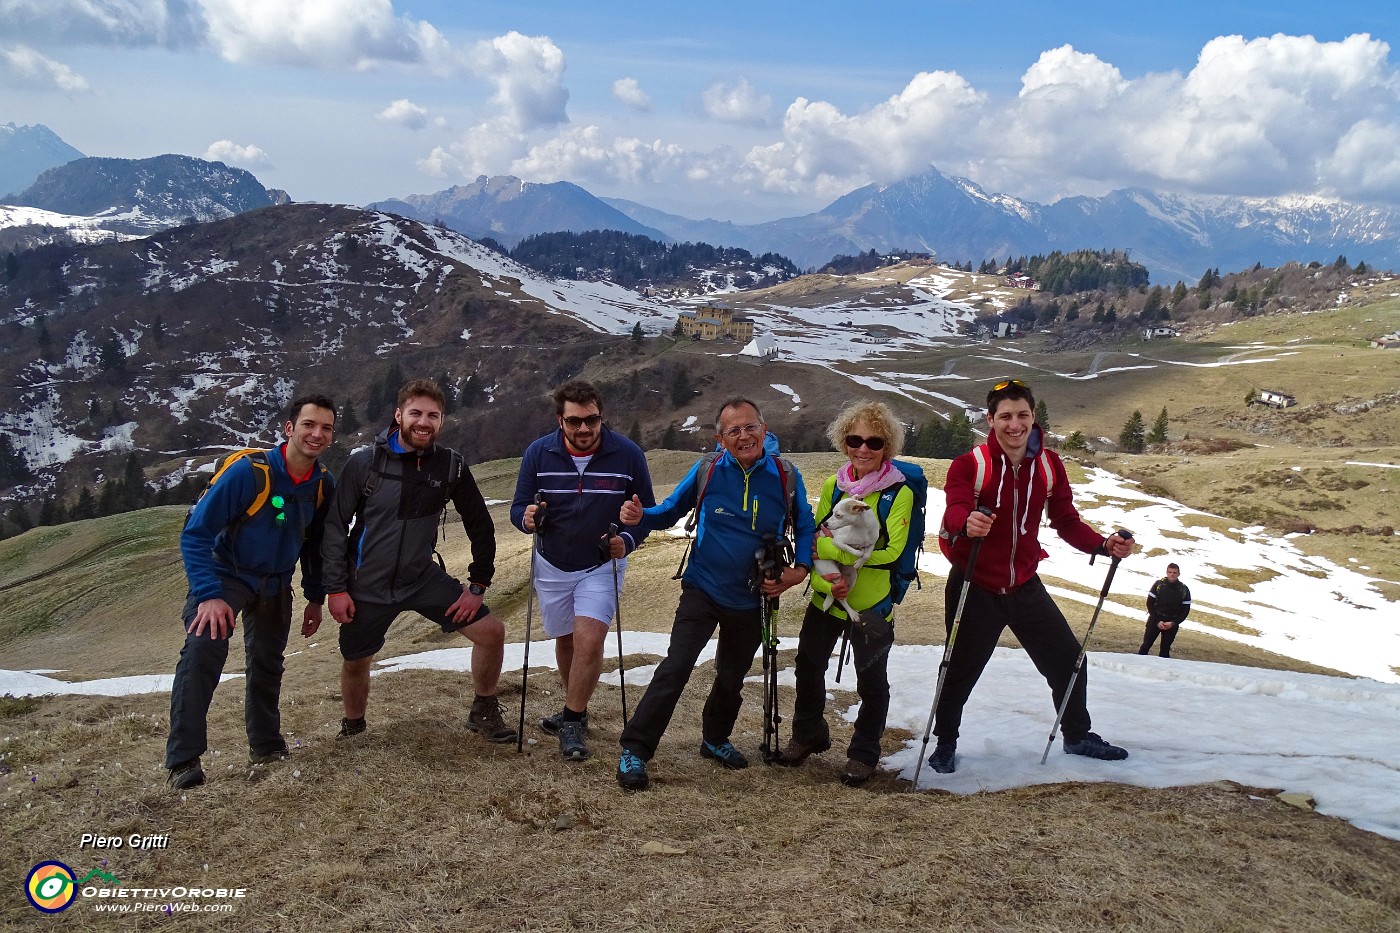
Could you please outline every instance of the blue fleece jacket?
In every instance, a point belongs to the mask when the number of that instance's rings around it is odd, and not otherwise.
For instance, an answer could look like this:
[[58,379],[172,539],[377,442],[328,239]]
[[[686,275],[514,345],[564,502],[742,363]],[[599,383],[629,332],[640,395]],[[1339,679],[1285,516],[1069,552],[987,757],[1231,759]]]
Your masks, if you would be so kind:
[[[523,456],[510,513],[512,524],[522,531],[525,508],[534,502],[535,493],[543,493],[545,521],[541,529],[540,550],[550,564],[566,572],[596,568],[603,559],[599,544],[611,524],[617,524],[621,505],[635,494],[646,507],[655,503],[647,462],[641,449],[634,442],[604,426],[595,453],[581,473],[567,448],[561,429],[533,441]],[[647,533],[633,528],[620,531],[628,554],[644,541]]]
[[[299,559],[302,567],[302,590],[308,601],[319,603],[324,599],[320,547],[326,509],[334,493],[334,480],[316,464],[309,480],[297,484],[287,473],[283,446],[267,452],[270,480],[269,499],[249,521],[240,524],[236,521],[253,501],[257,488],[253,464],[247,456],[233,463],[193,508],[181,534],[180,545],[191,594],[200,601],[223,597],[221,577],[234,577],[256,592],[268,595],[287,586]],[[321,508],[316,506],[318,479],[323,486]],[[283,507],[275,507],[273,498],[281,496]]]
[[[697,587],[719,605],[732,609],[757,608],[759,597],[750,584],[756,553],[764,547],[764,536],[784,533],[787,519],[782,477],[776,460],[767,452],[747,471],[726,451],[718,457],[706,488],[690,558],[682,582]],[[695,507],[703,459],[697,462],[664,502],[645,510],[639,527],[648,531],[672,527]],[[794,466],[796,490],[795,563],[811,568],[815,522],[801,476]]]

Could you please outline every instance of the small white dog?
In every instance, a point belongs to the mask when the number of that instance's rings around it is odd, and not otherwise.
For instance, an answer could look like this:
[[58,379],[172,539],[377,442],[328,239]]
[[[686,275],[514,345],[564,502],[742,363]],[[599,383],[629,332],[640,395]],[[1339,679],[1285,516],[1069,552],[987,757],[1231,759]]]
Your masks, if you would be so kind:
[[[859,569],[868,560],[878,541],[880,531],[878,515],[871,507],[859,499],[850,497],[839,500],[823,526],[831,532],[833,543],[840,549],[854,556],[856,561],[849,565],[819,558],[814,561],[816,571],[820,576],[839,572],[849,587],[853,586]],[[856,621],[860,616],[844,600],[840,600],[849,620]],[[834,595],[828,594],[822,607],[823,611],[828,610],[834,601]]]

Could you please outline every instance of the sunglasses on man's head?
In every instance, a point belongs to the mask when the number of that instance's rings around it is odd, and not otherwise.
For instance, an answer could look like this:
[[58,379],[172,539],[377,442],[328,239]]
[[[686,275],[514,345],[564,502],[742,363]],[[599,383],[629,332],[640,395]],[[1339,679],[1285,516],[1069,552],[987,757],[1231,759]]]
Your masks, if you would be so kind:
[[562,418],[564,425],[572,429],[576,429],[585,425],[590,428],[595,428],[603,421],[602,416],[598,414],[592,414],[584,417],[572,416],[566,416]]
[[885,440],[878,436],[866,437],[862,437],[858,435],[847,435],[845,439],[845,443],[847,447],[854,450],[859,448],[863,445],[871,451],[881,451],[885,445]]
[[1017,379],[1008,379],[1000,382],[994,385],[992,391],[1001,391],[1011,386],[1016,386],[1022,388],[1029,389],[1029,386],[1024,381]]

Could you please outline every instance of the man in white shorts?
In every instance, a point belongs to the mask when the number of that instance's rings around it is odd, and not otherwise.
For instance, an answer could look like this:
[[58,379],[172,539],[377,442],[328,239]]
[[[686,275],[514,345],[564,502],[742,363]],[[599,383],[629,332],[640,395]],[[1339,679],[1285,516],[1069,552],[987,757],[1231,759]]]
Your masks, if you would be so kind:
[[603,400],[594,385],[580,380],[567,383],[553,393],[559,429],[536,440],[524,452],[510,514],[512,523],[523,532],[539,535],[539,556],[534,568],[534,583],[546,635],[555,640],[556,658],[566,697],[563,710],[538,721],[544,731],[558,736],[562,758],[575,761],[587,760],[587,708],[601,672],[608,631],[617,607],[612,561],[618,560],[618,589],[628,554],[641,544],[647,534],[631,528],[612,535],[621,504],[637,494],[645,505],[655,504],[645,455],[636,444],[603,424]]

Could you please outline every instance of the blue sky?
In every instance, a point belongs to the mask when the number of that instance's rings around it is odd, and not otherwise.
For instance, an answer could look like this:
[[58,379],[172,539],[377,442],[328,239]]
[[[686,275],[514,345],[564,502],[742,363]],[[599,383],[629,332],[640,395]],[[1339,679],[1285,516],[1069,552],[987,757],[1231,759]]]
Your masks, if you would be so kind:
[[486,174],[514,174],[531,181],[571,180],[600,195],[623,197],[688,215],[752,221],[814,210],[861,184],[896,181],[932,166],[971,178],[987,189],[1042,201],[1136,185],[1180,193],[1330,196],[1365,202],[1400,204],[1400,71],[1390,44],[1400,33],[1393,3],[1239,3],[845,2],[680,4],[354,0],[0,0],[0,122],[44,123],[84,153],[135,158],[176,151],[241,165],[297,199],[356,203],[441,189]]

